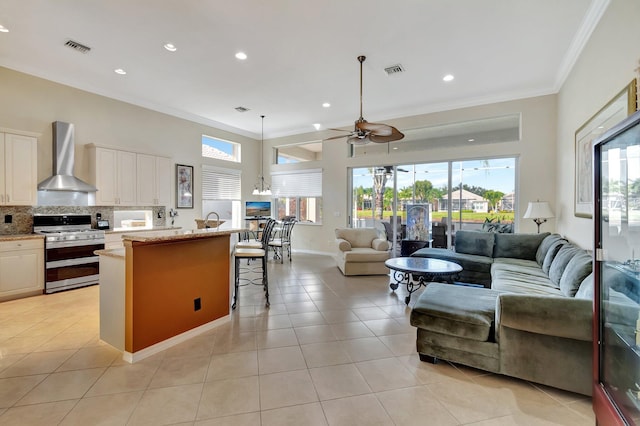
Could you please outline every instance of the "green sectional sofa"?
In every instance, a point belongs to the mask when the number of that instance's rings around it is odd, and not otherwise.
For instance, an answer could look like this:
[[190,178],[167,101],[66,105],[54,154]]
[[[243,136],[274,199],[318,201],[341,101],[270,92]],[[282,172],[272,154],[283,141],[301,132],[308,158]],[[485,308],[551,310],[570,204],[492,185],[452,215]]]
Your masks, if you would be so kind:
[[422,360],[434,362],[441,359],[562,389],[587,395],[592,393],[592,300],[593,296],[592,257],[588,252],[573,245],[556,234],[499,234],[459,230],[456,236],[456,253],[446,249],[420,249],[413,256],[432,257],[454,261],[469,269],[459,280],[469,282],[475,279],[486,287],[430,283],[415,303],[411,315],[411,324],[417,328],[417,349]]

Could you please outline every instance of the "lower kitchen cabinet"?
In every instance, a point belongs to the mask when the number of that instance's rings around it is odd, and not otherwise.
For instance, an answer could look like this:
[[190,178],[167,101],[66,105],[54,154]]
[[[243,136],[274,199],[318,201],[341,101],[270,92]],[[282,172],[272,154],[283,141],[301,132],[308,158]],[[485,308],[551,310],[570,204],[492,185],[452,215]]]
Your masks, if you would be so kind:
[[0,242],[0,301],[31,295],[40,294],[44,288],[44,241],[41,237],[36,239],[14,240]]

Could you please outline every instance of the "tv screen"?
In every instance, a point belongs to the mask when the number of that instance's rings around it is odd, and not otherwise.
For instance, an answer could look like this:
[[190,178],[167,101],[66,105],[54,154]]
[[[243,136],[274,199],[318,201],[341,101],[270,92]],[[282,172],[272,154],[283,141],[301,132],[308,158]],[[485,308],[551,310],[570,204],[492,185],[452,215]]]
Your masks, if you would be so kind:
[[271,216],[271,201],[247,201],[245,204],[245,217],[267,217]]

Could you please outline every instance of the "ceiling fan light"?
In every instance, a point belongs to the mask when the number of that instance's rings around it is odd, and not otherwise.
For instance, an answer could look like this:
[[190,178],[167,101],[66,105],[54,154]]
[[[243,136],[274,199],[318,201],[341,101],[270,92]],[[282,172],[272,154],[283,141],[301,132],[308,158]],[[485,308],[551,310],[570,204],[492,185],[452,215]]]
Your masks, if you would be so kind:
[[364,136],[365,137],[360,137],[356,135],[357,136],[352,136],[347,139],[347,143],[358,146],[365,145],[369,143],[370,141],[368,137]]

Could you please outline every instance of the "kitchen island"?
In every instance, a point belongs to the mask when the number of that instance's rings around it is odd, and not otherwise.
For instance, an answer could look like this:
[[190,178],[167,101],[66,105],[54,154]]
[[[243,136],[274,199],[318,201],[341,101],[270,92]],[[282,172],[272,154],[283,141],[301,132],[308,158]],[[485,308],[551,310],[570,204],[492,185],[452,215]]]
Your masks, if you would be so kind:
[[245,230],[241,229],[216,230],[212,229],[174,230],[145,235],[135,233],[123,235],[124,249],[96,251],[100,256],[100,333],[101,339],[124,352],[123,358],[130,362],[135,362],[210,329],[229,320],[231,276],[230,278],[231,236]]

